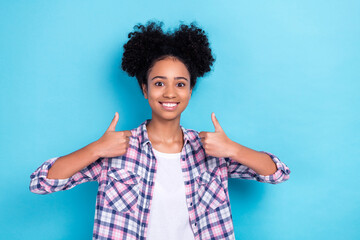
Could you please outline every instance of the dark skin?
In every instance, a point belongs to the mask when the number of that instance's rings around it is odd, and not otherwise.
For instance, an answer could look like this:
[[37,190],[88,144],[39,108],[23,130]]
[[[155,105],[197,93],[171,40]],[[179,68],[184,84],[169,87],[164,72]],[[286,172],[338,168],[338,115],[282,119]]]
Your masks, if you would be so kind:
[[[148,136],[154,148],[160,152],[171,153],[176,153],[181,152],[183,145],[183,133],[180,127],[180,120],[181,114],[187,106],[191,97],[192,90],[190,87],[190,75],[185,65],[180,61],[175,58],[170,57],[156,62],[150,70],[148,78],[148,85],[142,84],[144,96],[149,102],[149,104],[152,109],[152,118],[150,122],[147,126]],[[177,103],[176,108],[172,110],[165,109],[161,103]]]
[[[142,85],[144,96],[149,102],[149,104],[152,109],[152,119],[147,126],[148,136],[153,148],[161,152],[168,153],[180,153],[184,145],[183,138],[183,133],[180,127],[180,120],[181,114],[186,108],[191,97],[192,91],[190,87],[190,75],[185,65],[176,58],[171,57],[158,61],[150,70],[148,80],[148,86]],[[111,124],[101,138],[76,151],[61,157],[56,161],[50,169],[47,177],[50,179],[64,179],[69,177],[95,161],[101,157],[113,157],[125,154],[129,145],[129,139],[131,132],[127,130],[123,131],[116,131],[115,128],[119,119],[119,114],[116,112]],[[229,157],[250,168],[262,175],[269,175],[274,173],[277,169],[276,165],[268,155],[243,146],[229,139],[220,125],[213,112],[211,118],[216,132],[200,132],[199,136],[205,150],[206,154],[216,157]],[[176,103],[176,107],[171,106]]]
[[[181,114],[187,106],[191,97],[192,91],[190,87],[190,75],[186,66],[176,58],[170,57],[159,61],[150,70],[147,85],[142,85],[144,96],[149,102],[149,104],[152,109],[152,120],[147,126],[148,135],[153,147],[159,151],[167,153],[176,153],[181,152],[183,145],[183,134],[180,127],[180,120]],[[229,157],[236,161],[247,166],[262,175],[269,175],[274,173],[277,169],[276,165],[268,155],[246,147],[235,142],[228,138],[213,112],[211,118],[216,132],[200,132],[199,136],[205,150],[206,154],[216,157]],[[177,107],[172,110],[166,110],[161,103],[164,102],[178,103]]]

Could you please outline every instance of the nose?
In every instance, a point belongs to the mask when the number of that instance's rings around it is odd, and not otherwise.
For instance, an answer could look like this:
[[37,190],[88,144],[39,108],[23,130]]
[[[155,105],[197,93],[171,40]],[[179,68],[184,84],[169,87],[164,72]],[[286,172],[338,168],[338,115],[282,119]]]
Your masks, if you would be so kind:
[[163,97],[170,98],[175,98],[176,96],[176,91],[174,87],[172,86],[167,86],[165,89],[164,94],[163,92]]

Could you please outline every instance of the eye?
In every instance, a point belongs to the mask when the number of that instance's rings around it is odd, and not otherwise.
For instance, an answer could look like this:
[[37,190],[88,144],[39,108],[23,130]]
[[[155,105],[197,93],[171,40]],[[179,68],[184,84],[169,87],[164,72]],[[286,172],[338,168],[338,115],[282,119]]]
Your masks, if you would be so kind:
[[161,82],[157,82],[156,81],[155,86],[162,86],[164,84]]
[[184,87],[185,85],[186,84],[179,82],[181,83],[176,84],[179,86],[180,84],[180,87]]

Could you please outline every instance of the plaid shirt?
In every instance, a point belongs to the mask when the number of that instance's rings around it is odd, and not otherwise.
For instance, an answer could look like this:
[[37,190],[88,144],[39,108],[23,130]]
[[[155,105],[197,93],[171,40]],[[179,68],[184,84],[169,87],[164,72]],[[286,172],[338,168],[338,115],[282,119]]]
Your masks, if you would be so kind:
[[[66,179],[47,179],[47,172],[58,157],[47,160],[31,175],[30,191],[39,194],[47,194],[58,191],[70,189],[81,183],[92,181],[98,181],[98,186],[93,233],[93,239],[101,239],[142,240],[146,239],[147,230],[156,174],[157,164],[147,132],[146,124],[151,120],[147,119],[138,127],[131,130],[132,134],[126,154],[111,158],[100,158],[71,177]],[[220,239],[235,239],[228,189],[228,178],[238,178],[255,180],[261,182],[275,184],[280,183],[289,179],[290,169],[271,153],[260,151],[268,154],[276,164],[277,170],[274,174],[266,176],[258,174],[253,170],[241,164],[230,158],[218,158],[206,155],[197,131],[184,128],[180,125],[184,135],[184,145],[181,152],[181,166],[184,179],[186,199],[189,217],[189,222],[193,231],[195,240]]]

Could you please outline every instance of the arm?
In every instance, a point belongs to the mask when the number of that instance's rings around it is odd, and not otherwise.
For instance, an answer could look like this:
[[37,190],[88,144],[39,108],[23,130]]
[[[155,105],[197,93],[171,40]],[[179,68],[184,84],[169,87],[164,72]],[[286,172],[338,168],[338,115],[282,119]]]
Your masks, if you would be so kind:
[[[228,178],[236,178],[254,180],[261,182],[267,183],[276,184],[283,182],[289,179],[291,173],[290,169],[273,154],[268,152],[262,151],[256,151],[246,147],[242,146],[238,146],[237,151],[240,151],[236,154],[231,156],[235,156],[234,158],[230,157],[225,158],[228,162]],[[271,159],[270,163],[267,158],[268,157],[262,158],[264,154],[268,156]],[[242,154],[240,150],[243,150],[245,148],[245,153]],[[274,172],[273,168],[274,164],[276,168]]]
[[99,159],[100,157],[96,151],[96,142],[93,142],[83,148],[64,156],[58,158],[48,171],[47,178],[50,179],[64,179],[68,178],[72,176],[77,172]]
[[101,172],[103,158],[113,157],[122,155],[126,152],[129,145],[129,138],[131,135],[131,131],[124,131],[116,132],[115,128],[119,117],[117,111],[108,129],[100,139],[76,151],[65,156],[50,159],[43,163],[35,172],[31,174],[30,191],[39,194],[45,194],[57,191],[70,189],[81,183],[91,181],[97,181]]
[[256,151],[241,145],[228,138],[216,118],[214,113],[212,113],[212,120],[215,128],[215,132],[200,132],[199,135],[204,148],[207,154],[216,157],[223,157],[227,161],[228,167],[228,178],[235,178],[250,179],[273,184],[279,183],[289,179],[290,169],[274,155],[264,151]]
[[263,152],[256,151],[252,149],[246,147],[235,142],[232,142],[230,153],[230,158],[236,161],[241,164],[246,166],[254,170],[257,174],[264,175],[269,175],[273,174],[277,171],[277,167],[275,163],[269,155]]
[[65,156],[52,158],[46,161],[31,174],[30,189],[31,192],[38,194],[47,194],[63,190],[68,190],[82,183],[92,181],[97,181],[101,171],[103,158],[98,158],[94,149],[93,150],[94,143],[91,143],[83,148]]

